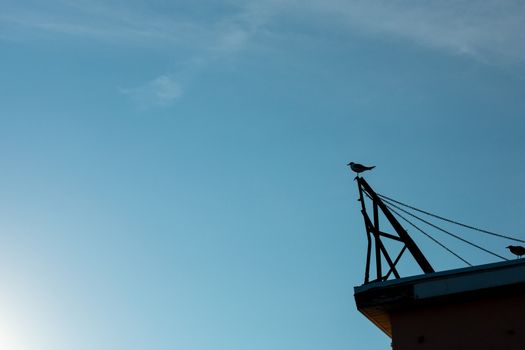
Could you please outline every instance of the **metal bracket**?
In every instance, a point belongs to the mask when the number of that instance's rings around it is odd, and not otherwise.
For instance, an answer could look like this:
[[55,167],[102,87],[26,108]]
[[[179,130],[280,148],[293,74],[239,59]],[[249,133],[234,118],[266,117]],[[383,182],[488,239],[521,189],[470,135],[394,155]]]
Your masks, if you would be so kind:
[[[407,232],[397,220],[385,204],[365,180],[363,177],[356,177],[359,191],[359,199],[362,208],[361,210],[364,220],[367,238],[367,253],[364,284],[377,281],[386,281],[392,273],[396,278],[400,278],[399,272],[397,271],[396,266],[405,251],[408,250],[417,262],[424,273],[432,273],[434,270],[419,248],[411,238]],[[400,242],[404,244],[400,252],[393,261],[390,256],[381,239],[390,239]],[[380,211],[394,229],[397,235],[381,231],[379,216]],[[376,279],[370,282],[370,272],[372,245],[373,238],[376,273]],[[373,223],[368,214],[364,197],[364,193],[372,201]],[[389,270],[383,275],[382,268],[382,257],[386,260]]]

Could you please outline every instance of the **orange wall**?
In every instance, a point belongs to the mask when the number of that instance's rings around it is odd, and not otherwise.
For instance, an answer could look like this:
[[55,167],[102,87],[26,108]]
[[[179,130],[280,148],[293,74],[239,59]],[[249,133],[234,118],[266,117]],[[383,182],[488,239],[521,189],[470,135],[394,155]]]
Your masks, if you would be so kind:
[[391,312],[392,336],[393,350],[409,350],[413,349],[438,350],[525,350],[525,295],[517,297],[495,298],[457,303],[444,303],[438,306],[426,306],[416,309]]

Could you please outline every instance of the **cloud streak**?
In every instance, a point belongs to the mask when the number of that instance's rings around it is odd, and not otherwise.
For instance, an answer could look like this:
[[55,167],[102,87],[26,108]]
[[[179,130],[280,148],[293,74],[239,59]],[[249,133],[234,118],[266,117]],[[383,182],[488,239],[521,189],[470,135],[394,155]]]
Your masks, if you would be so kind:
[[484,59],[501,58],[523,60],[525,56],[525,43],[522,39],[521,34],[525,25],[525,6],[524,2],[505,0],[482,0],[401,1],[353,1],[345,2],[337,0],[327,0],[323,2],[313,2],[310,9],[327,13],[338,19],[348,27],[367,32],[410,40],[418,44],[444,50],[454,54],[464,54]]
[[226,54],[237,51],[246,45],[251,35],[257,28],[260,15],[247,18],[251,13],[250,6],[229,5],[218,11],[221,15],[194,15],[190,6],[179,8],[171,8],[163,13],[161,6],[148,6],[141,1],[131,0],[124,5],[115,1],[88,1],[52,0],[47,3],[55,6],[22,6],[15,3],[0,15],[0,26],[3,30],[0,34],[4,39],[20,38],[24,40],[33,38],[52,37],[82,37],[100,41],[116,41],[123,45],[154,45],[176,49],[186,49],[190,51],[206,51]]
[[162,75],[148,82],[141,86],[132,88],[121,88],[120,92],[125,95],[130,96],[134,101],[138,103],[141,108],[160,107],[165,107],[171,105],[182,96],[183,91],[179,83],[172,78],[166,75]]
[[442,0],[438,1],[392,0],[314,0],[306,2],[297,0],[224,1],[220,3],[212,2],[164,8],[161,3],[130,0],[123,5],[116,1],[83,1],[57,0],[47,2],[45,7],[12,5],[0,17],[0,24],[9,30],[20,33],[26,30],[41,33],[46,32],[58,34],[87,36],[99,40],[117,40],[121,42],[180,46],[212,55],[227,55],[239,52],[256,40],[259,31],[271,31],[271,24],[277,21],[284,22],[302,17],[312,19],[309,26],[330,26],[338,22],[338,30],[350,31],[408,40],[420,45],[439,49],[454,54],[462,54],[487,59],[498,57],[520,60],[525,59],[525,42],[521,37],[525,20],[525,4],[519,1],[507,0]]

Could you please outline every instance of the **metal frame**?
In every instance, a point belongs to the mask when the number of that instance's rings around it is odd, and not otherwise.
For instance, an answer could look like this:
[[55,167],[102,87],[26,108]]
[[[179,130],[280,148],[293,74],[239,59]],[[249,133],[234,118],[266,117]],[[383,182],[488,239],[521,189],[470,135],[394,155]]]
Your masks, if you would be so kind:
[[[362,208],[361,210],[364,220],[367,237],[367,253],[365,275],[365,284],[377,281],[386,281],[392,273],[396,278],[400,278],[396,266],[403,254],[408,249],[424,273],[432,273],[434,270],[421,251],[409,235],[380,198],[365,180],[364,178],[357,176],[356,179],[359,191],[359,199]],[[393,261],[390,256],[381,239],[384,238],[398,241],[404,244],[400,252]],[[393,227],[397,234],[395,235],[381,231],[379,218],[380,211]],[[370,272],[372,245],[373,240],[376,272],[376,279],[370,282]],[[372,200],[373,222],[369,217],[365,203],[364,193]],[[388,265],[389,269],[385,275],[383,275],[382,266],[382,257],[384,257]]]

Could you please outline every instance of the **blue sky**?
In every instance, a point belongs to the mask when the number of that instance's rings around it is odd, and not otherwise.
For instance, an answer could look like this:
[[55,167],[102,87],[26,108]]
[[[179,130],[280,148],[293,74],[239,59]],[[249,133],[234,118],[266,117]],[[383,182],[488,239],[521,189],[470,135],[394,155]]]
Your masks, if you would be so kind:
[[[162,1],[16,1],[2,0],[0,15],[0,157],[2,168],[0,175],[0,348],[14,350],[257,349],[388,349],[391,341],[355,310],[352,287],[362,284],[366,243],[353,180],[345,165],[350,160],[378,166],[367,178],[377,191],[442,214],[523,239],[524,130],[525,43],[522,39],[525,6],[518,1],[300,1],[288,0],[174,2]],[[417,233],[409,231],[437,271],[464,265]],[[493,262],[494,258],[434,233],[474,264]],[[461,230],[461,234],[504,255],[506,243]],[[405,262],[403,275],[418,273],[416,266]]]

